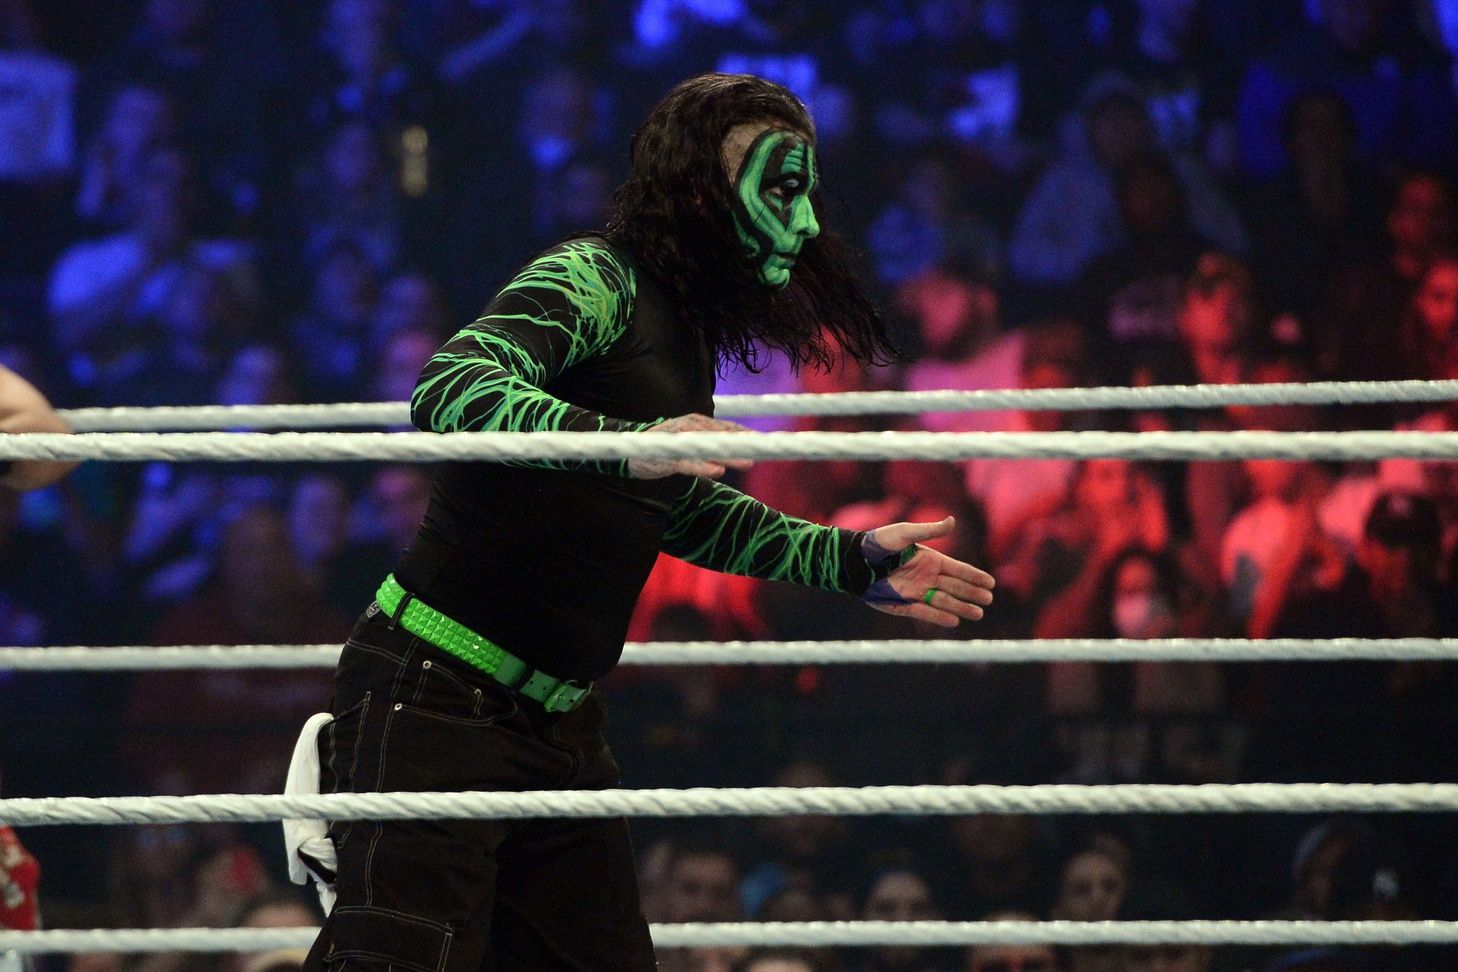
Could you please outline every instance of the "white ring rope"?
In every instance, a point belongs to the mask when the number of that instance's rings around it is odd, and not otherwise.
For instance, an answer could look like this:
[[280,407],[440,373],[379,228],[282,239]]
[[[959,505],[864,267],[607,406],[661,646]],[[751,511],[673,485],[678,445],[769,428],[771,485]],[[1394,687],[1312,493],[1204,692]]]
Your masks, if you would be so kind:
[[472,819],[817,815],[860,816],[890,814],[929,815],[999,814],[1208,813],[1265,812],[1295,813],[1452,811],[1458,808],[1458,783],[1364,784],[1246,783],[1185,785],[1159,784],[1001,786],[986,784],[949,786],[803,787],[577,790],[508,792],[371,792],[301,796],[233,794],[178,796],[31,798],[0,799],[0,823],[14,826],[276,821],[282,819]]
[[1360,461],[1395,457],[1433,460],[1458,459],[1458,432],[1370,431],[1340,432],[998,432],[744,433],[690,432],[668,435],[601,432],[483,433],[401,433],[287,432],[274,434],[211,432],[195,433],[37,433],[0,436],[0,459],[138,461],[153,460],[335,462],[661,459],[670,458],[853,460],[909,459],[943,461],[979,458],[1122,458],[1156,460],[1224,461],[1247,458]]
[[[999,944],[1100,945],[1156,945],[1163,944],[1273,946],[1295,945],[1448,944],[1458,942],[1458,922],[1429,920],[1377,921],[1193,920],[1189,921],[1105,922],[1044,921],[766,922],[655,924],[650,927],[656,948],[719,946],[782,946],[827,947],[897,945],[935,947]],[[94,952],[138,953],[167,951],[236,952],[309,947],[317,934],[317,928],[182,928],[178,929],[127,929],[0,931],[0,954],[10,951],[19,954]]]
[[[1458,399],[1458,380],[1427,381],[1409,380],[1388,382],[1334,382],[1081,388],[847,392],[826,394],[725,395],[715,398],[716,414],[725,417],[797,415],[856,415],[1011,410],[1050,410],[1208,408],[1232,405],[1351,404],[1397,402],[1443,402]],[[76,432],[181,430],[196,431],[246,428],[287,429],[410,425],[410,407],[406,402],[289,405],[124,407],[69,409],[60,412]]]
[[[937,663],[1127,662],[1131,661],[1216,662],[1295,660],[1458,660],[1458,639],[1279,638],[1264,640],[1234,639],[1071,639],[743,641],[671,641],[628,643],[620,662],[631,665],[669,665]],[[192,669],[294,669],[335,667],[342,648],[337,644],[253,645],[0,647],[0,671],[136,671]]]

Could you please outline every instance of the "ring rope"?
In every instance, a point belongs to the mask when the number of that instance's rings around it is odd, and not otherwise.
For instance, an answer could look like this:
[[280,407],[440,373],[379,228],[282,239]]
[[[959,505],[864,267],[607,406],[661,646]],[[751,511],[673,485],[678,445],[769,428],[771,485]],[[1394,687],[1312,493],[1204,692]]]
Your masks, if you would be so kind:
[[608,432],[479,432],[440,434],[419,432],[145,433],[31,433],[0,436],[0,460],[123,461],[175,460],[300,462],[381,461],[429,462],[447,461],[663,459],[702,458],[764,460],[961,460],[977,458],[1040,458],[1223,461],[1248,458],[1356,461],[1395,457],[1434,460],[1458,459],[1458,432],[1368,431],[1340,432],[989,432],[749,433],[687,432],[670,435],[645,435]]
[[[1343,404],[1406,402],[1442,402],[1458,399],[1458,380],[1384,382],[1336,382],[1031,389],[1001,389],[729,395],[715,397],[716,413],[723,417],[798,415],[835,416],[1009,410],[1149,409],[1154,408],[1208,408],[1232,405]],[[410,425],[410,405],[404,402],[285,405],[120,407],[64,409],[60,413],[76,432],[182,430],[196,431],[247,428],[284,429]]]
[[286,819],[482,819],[721,816],[777,816],[807,814],[849,816],[893,814],[922,815],[1282,812],[1288,813],[1452,811],[1458,808],[1458,783],[1358,784],[1248,783],[1187,785],[1157,784],[1003,786],[986,784],[955,786],[794,787],[582,790],[507,792],[379,792],[314,795],[221,795],[0,799],[0,823],[15,826],[213,822],[259,822]]
[[[1044,944],[1062,946],[1113,945],[1239,945],[1243,946],[1452,944],[1458,941],[1458,922],[1431,920],[1381,921],[1206,920],[1081,922],[1059,921],[956,921],[750,922],[655,924],[649,927],[656,948],[723,946],[773,947],[892,946],[942,947],[999,944]],[[87,952],[237,952],[309,947],[317,934],[317,928],[182,928],[178,929],[125,929],[0,931],[0,955]]]
[[[1374,660],[1458,660],[1458,638],[1367,639],[1363,638],[1310,639],[1280,638],[1267,640],[1192,638],[1188,639],[1060,639],[918,640],[666,641],[627,643],[620,663],[632,665],[670,665],[934,663],[1128,662],[1132,661],[1215,662]],[[200,669],[287,669],[334,668],[342,647],[336,644],[0,647],[0,671],[134,671]]]

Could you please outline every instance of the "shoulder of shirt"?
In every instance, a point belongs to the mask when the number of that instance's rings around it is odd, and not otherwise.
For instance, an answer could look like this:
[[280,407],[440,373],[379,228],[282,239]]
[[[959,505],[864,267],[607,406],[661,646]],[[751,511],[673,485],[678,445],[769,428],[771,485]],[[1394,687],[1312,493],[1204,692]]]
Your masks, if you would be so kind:
[[627,252],[604,238],[596,236],[581,236],[568,239],[537,254],[523,269],[573,262],[579,262],[595,267],[604,273],[621,275],[630,290],[636,286],[637,272],[635,263]]

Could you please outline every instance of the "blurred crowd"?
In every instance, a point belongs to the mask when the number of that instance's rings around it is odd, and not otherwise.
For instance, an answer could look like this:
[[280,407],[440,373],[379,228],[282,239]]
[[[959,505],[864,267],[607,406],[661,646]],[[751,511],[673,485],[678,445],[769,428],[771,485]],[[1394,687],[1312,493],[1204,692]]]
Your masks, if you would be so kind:
[[[406,400],[424,360],[534,251],[606,220],[635,122],[676,79],[707,70],[752,72],[790,86],[815,116],[829,222],[855,243],[906,352],[893,367],[793,374],[776,359],[721,377],[723,393],[1458,378],[1458,3],[1442,0],[658,0],[0,0],[0,359],[62,406]],[[1455,671],[1441,663],[1192,663],[621,669],[605,685],[626,785],[1445,780],[1458,764]],[[1450,464],[1409,461],[1160,463],[1054,460],[758,464],[737,484],[783,510],[851,528],[956,514],[950,549],[998,576],[998,604],[960,638],[1434,637],[1458,634],[1458,478]],[[655,920],[956,917],[1458,917],[1458,826],[1426,815],[1336,820],[1252,816],[1113,820],[782,818],[733,828],[639,827],[645,900]],[[91,463],[52,490],[0,498],[0,645],[337,643],[412,534],[430,489],[421,467]],[[296,727],[328,701],[328,672],[210,672],[0,675],[0,753],[9,795],[278,791]],[[82,834],[49,828],[22,835],[45,872],[39,921],[52,925],[280,924],[316,921],[308,902],[281,890],[272,829],[139,828]],[[1249,954],[1201,949],[977,949],[964,953],[903,949],[751,955],[711,950],[665,954],[665,969],[764,972],[1101,972],[1252,967],[1320,970],[1440,967],[1418,951]],[[645,592],[632,635],[639,640],[933,636],[830,595],[715,575],[664,559]],[[1434,405],[1125,412],[1011,412],[757,421],[757,428],[936,431],[1458,429],[1458,406]],[[88,957],[70,969],[284,969],[287,958]],[[0,893],[24,869],[0,841]]]

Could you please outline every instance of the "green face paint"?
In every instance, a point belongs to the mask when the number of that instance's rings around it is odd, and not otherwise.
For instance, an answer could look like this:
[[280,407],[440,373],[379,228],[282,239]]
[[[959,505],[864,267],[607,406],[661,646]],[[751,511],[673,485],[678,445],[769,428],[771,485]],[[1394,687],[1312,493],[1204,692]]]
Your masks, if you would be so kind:
[[805,241],[818,235],[819,229],[809,197],[817,182],[813,146],[796,133],[771,128],[759,135],[749,147],[735,185],[736,204],[733,216],[740,239],[758,270],[760,280],[770,287],[781,288],[789,282],[791,269]]

